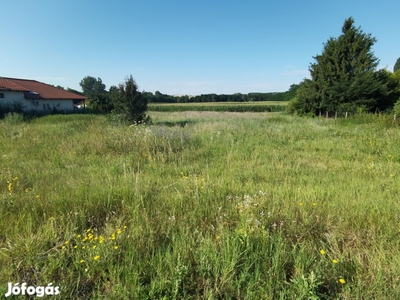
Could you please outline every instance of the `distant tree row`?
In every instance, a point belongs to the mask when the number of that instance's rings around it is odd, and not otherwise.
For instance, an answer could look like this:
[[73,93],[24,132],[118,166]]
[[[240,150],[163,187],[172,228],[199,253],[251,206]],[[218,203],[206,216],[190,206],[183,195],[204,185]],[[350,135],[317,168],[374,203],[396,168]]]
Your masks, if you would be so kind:
[[[194,96],[182,95],[184,96],[174,96],[160,93],[158,90],[155,93],[143,91],[144,92],[136,91],[136,92],[141,94],[144,100],[150,103],[183,103],[206,102],[237,102],[260,101],[288,101],[294,97],[299,86],[298,84],[293,84],[288,91],[284,92],[256,93],[243,94],[239,93],[231,94],[205,94]],[[74,90],[68,89],[74,92],[82,94],[88,97],[88,106],[93,109],[103,112],[112,112],[117,106],[120,88],[116,86],[111,86],[108,91],[103,83],[101,78],[96,78],[91,76],[87,76],[82,79],[80,83],[83,93],[78,92]],[[58,88],[63,88],[58,86]]]
[[372,52],[372,47],[377,40],[369,34],[365,34],[360,28],[355,28],[353,18],[346,19],[342,28],[342,34],[337,38],[331,38],[325,43],[322,54],[315,56],[315,62],[310,65],[311,79],[306,79],[300,84],[295,97],[289,105],[290,110],[297,113],[313,115],[324,114],[330,115],[338,113],[366,111],[367,112],[383,111],[391,109],[400,96],[400,61],[395,62],[394,73],[384,69],[377,70],[379,61]]
[[293,98],[299,85],[293,84],[288,91],[284,92],[256,93],[243,94],[239,93],[231,94],[203,94],[195,96],[190,96],[186,95],[180,96],[174,96],[163,94],[158,91],[154,94],[150,92],[143,92],[144,96],[148,99],[148,102],[159,103],[178,103],[211,102],[237,102],[260,101],[287,101]]

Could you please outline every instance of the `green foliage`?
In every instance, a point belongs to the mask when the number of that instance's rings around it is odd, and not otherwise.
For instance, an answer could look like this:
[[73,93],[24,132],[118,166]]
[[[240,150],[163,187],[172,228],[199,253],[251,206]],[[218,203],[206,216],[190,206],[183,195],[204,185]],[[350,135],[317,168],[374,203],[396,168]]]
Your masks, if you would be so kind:
[[146,114],[148,102],[147,103],[148,99],[139,91],[136,83],[131,74],[129,77],[127,77],[124,83],[119,85],[118,91],[115,91],[113,95],[115,103],[114,102],[115,108],[114,113],[121,116],[122,119],[132,124],[133,123],[137,124],[149,122],[150,120]]
[[289,92],[272,92],[270,93],[251,93],[245,94],[237,93],[228,95],[226,94],[204,94],[188,98],[183,101],[178,102],[248,102],[253,101],[251,102],[266,101],[285,101],[290,99],[291,97]]
[[303,273],[301,276],[294,278],[291,280],[295,287],[297,293],[296,294],[296,299],[300,300],[302,299],[313,300],[317,300],[321,299],[319,293],[318,294],[318,289],[323,283],[317,274],[314,273],[314,271],[310,271],[312,272],[306,277]]
[[143,92],[143,96],[147,99],[148,102],[167,103],[176,103],[180,100],[184,100],[180,98],[182,98],[186,99],[188,97],[177,97],[165,94],[163,94],[158,91],[156,91],[155,94],[154,94],[150,92]]
[[102,82],[101,78],[97,78],[97,79],[91,76],[87,76],[82,79],[80,83],[79,83],[85,96],[90,97],[93,95],[97,94],[101,94],[105,92],[106,87]]
[[[335,120],[297,117],[278,113],[233,115],[229,114],[196,114],[151,112],[153,123],[149,126],[113,126],[104,115],[52,115],[26,122],[0,122],[0,282],[25,282],[29,284],[61,286],[61,294],[53,299],[379,299],[400,299],[399,271],[400,267],[399,212],[400,183],[398,179],[400,166],[398,128],[391,123],[392,116],[368,114]],[[6,284],[1,284],[0,291],[5,294]]]
[[342,34],[337,38],[330,38],[325,44],[322,54],[315,56],[315,62],[310,65],[311,80],[305,80],[301,85],[297,94],[299,106],[298,113],[311,113],[316,115],[322,113],[328,112],[330,114],[347,112],[356,112],[359,107],[364,107],[368,111],[383,110],[394,104],[386,98],[380,98],[388,93],[386,83],[382,78],[382,74],[375,71],[379,60],[373,55],[372,47],[376,41],[370,34],[366,34],[359,28],[355,28],[353,18],[346,19],[342,28]]
[[396,62],[394,66],[393,72],[394,71],[395,72],[399,70],[400,70],[400,57],[399,57]]
[[90,108],[104,112],[111,111],[112,108],[112,104],[110,100],[109,96],[105,89],[106,87],[102,82],[101,78],[95,78],[90,76],[86,76],[81,80],[80,85],[82,89],[84,95],[89,98],[89,106]]
[[376,106],[377,110],[382,111],[389,110],[393,108],[393,106],[400,97],[400,70],[394,73],[391,72],[384,69],[382,69],[376,72],[376,76],[378,80],[385,83],[386,89],[381,93],[376,94]]
[[158,91],[156,91],[154,95],[150,92],[143,92],[144,96],[147,98],[149,103],[190,103],[223,102],[250,102],[273,101],[287,101],[294,97],[297,89],[299,85],[293,84],[288,91],[284,92],[258,93],[253,93],[243,94],[239,93],[231,94],[203,94],[195,96],[190,96],[185,95],[181,96],[174,96],[163,94]]

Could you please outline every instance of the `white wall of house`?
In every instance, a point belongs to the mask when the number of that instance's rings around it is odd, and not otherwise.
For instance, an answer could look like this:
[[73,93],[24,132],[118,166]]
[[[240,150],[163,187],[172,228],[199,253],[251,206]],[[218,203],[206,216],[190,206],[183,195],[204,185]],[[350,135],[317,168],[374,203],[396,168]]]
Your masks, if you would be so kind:
[[5,105],[9,104],[11,105],[17,102],[21,103],[26,111],[50,111],[54,108],[60,111],[68,111],[73,110],[73,100],[38,100],[24,99],[24,92],[8,91],[0,91],[0,95],[4,97],[0,97],[0,105]]

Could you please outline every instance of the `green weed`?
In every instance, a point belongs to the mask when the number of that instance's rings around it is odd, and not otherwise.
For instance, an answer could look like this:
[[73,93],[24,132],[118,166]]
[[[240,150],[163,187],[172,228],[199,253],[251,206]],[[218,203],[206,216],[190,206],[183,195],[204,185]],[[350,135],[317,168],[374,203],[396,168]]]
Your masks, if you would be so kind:
[[346,119],[302,118],[281,114],[197,114],[152,112],[152,125],[126,127],[114,123],[101,115],[53,115],[28,121],[0,122],[0,263],[0,291],[5,291],[8,282],[26,282],[31,285],[46,285],[51,282],[61,288],[60,299],[394,299],[400,297],[400,284],[398,273],[400,266],[399,218],[400,214],[399,150],[400,144],[398,127],[385,116],[353,116]]

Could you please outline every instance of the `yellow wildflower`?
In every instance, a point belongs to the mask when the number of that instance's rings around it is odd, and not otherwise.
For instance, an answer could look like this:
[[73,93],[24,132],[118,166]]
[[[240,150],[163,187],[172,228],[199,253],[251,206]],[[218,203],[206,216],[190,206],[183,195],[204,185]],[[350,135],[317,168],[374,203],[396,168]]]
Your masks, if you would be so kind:
[[118,250],[119,247],[118,246],[114,246],[114,249],[117,250]]
[[100,255],[96,255],[94,258],[95,262],[96,261],[100,258]]
[[339,263],[338,262],[338,260],[334,259],[331,261],[335,264]]
[[339,281],[341,284],[345,284],[346,283],[345,279],[341,278],[340,277]]
[[325,255],[326,254],[325,250],[321,249],[320,252],[321,255]]

